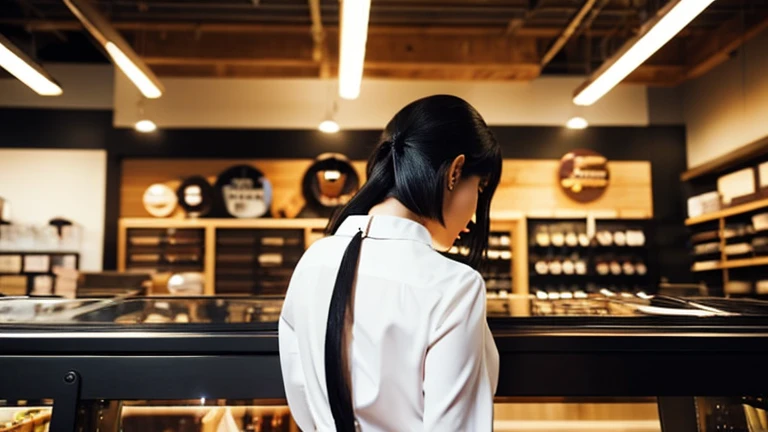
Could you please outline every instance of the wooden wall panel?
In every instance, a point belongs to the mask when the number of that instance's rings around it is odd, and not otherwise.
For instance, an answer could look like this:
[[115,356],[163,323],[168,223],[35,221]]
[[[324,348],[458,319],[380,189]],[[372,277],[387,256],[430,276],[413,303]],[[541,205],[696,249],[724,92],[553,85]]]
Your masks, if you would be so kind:
[[[175,189],[180,185],[184,178],[194,175],[206,176],[213,185],[217,175],[232,166],[240,164],[250,164],[261,170],[273,185],[273,208],[280,208],[291,200],[301,196],[301,183],[304,173],[311,164],[313,160],[278,160],[214,159],[125,159],[122,166],[120,194],[120,217],[149,217],[141,202],[145,190],[154,183],[164,183]],[[362,179],[365,171],[365,162],[352,162]],[[177,216],[182,216],[182,212],[177,209]]]
[[[608,217],[633,218],[652,218],[653,212],[651,178],[651,164],[647,161],[631,161],[609,162],[611,182],[604,195],[592,203],[582,204],[569,199],[558,186],[557,171],[559,162],[555,160],[532,160],[510,159],[504,161],[502,179],[494,200],[492,211],[497,214],[515,213],[551,217],[561,215],[569,211],[576,215],[580,213],[593,212]],[[142,194],[152,183],[165,183],[175,189],[186,176],[203,175],[213,182],[218,174],[229,167],[238,164],[252,164],[265,173],[272,183],[274,191],[273,208],[280,208],[301,195],[301,179],[312,160],[289,160],[199,159],[125,159],[122,168],[120,211],[121,217],[149,217],[142,205]],[[355,168],[364,180],[364,161],[355,161]]]
[[553,160],[524,160],[510,159],[504,161],[501,182],[493,201],[492,212],[499,213],[517,211],[526,214],[543,217],[554,217],[565,212],[592,212],[608,215],[615,213],[612,217],[633,218],[651,218],[653,214],[651,175],[651,163],[646,161],[609,162],[610,183],[604,194],[598,200],[585,204],[579,203],[568,198],[559,186],[557,176],[559,161]]

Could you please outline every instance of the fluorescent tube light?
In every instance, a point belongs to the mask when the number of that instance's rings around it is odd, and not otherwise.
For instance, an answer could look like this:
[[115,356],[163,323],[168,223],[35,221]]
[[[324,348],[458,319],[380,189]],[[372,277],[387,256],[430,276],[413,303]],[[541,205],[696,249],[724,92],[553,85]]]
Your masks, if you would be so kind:
[[112,42],[106,42],[105,48],[110,56],[116,64],[134,84],[146,98],[153,99],[159,98],[163,92],[154,84],[150,78],[146,75],[127,57],[125,53]]
[[678,33],[715,0],[672,0],[660,10],[656,17],[646,24],[637,36],[627,42],[621,50],[611,59],[605,63],[584,83],[576,90],[573,102],[578,105],[587,106],[593,104],[606,94]]
[[371,0],[342,0],[341,21],[339,76],[339,96],[345,99],[353,100],[359,97],[363,73],[369,20]]
[[2,35],[0,35],[0,66],[3,68],[37,93],[44,96],[57,96],[63,93],[62,89],[51,76],[46,73],[44,69]]
[[122,37],[98,11],[86,0],[64,0],[64,2],[93,37],[103,46],[114,63],[140,91],[146,98],[153,99],[159,98],[165,90],[159,80]]

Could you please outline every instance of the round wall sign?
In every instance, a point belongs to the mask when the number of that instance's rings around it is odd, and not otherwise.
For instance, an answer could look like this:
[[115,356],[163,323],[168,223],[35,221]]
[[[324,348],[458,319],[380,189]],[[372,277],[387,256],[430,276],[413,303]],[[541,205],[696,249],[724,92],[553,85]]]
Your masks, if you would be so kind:
[[166,217],[171,215],[177,207],[177,197],[174,191],[168,186],[164,184],[158,183],[150,186],[145,192],[143,196],[143,203],[146,210],[149,214],[155,217]]
[[566,195],[578,202],[586,203],[598,199],[605,191],[609,183],[609,171],[607,167],[607,159],[598,153],[590,150],[578,149],[568,153],[561,159],[559,171],[559,183]]
[[182,207],[189,217],[201,217],[206,215],[211,209],[213,202],[213,189],[208,180],[201,176],[192,176],[184,180],[177,190],[177,196],[180,207]]
[[324,207],[336,207],[346,204],[357,191],[359,184],[359,176],[345,155],[334,153],[325,153],[317,157],[315,161],[309,168],[305,174],[302,183],[305,200],[309,203]]
[[239,165],[230,168],[221,173],[218,177],[215,187],[220,203],[227,214],[237,218],[255,218],[263,216],[269,212],[272,199],[272,186],[260,170],[248,165]]

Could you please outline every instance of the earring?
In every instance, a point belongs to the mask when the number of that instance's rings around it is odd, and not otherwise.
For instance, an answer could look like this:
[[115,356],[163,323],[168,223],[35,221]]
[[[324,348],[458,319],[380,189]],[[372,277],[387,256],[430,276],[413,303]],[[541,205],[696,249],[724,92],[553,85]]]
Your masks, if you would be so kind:
[[451,177],[450,183],[449,183],[448,187],[449,191],[453,191],[453,188],[454,190],[456,180],[455,177]]

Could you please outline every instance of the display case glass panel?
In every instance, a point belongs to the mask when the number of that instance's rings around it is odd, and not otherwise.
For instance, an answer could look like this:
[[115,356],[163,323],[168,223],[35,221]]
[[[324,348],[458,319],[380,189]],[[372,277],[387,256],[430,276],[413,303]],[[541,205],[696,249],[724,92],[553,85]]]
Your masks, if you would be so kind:
[[4,400],[0,399],[0,432],[48,432],[52,414],[53,399],[33,400]]
[[208,399],[204,398],[185,400],[144,400],[140,401],[96,400],[82,401],[78,412],[77,429],[83,431],[138,432],[164,432],[168,431],[187,432],[298,432],[299,430],[292,418],[285,400],[269,400],[261,399],[239,400]]

